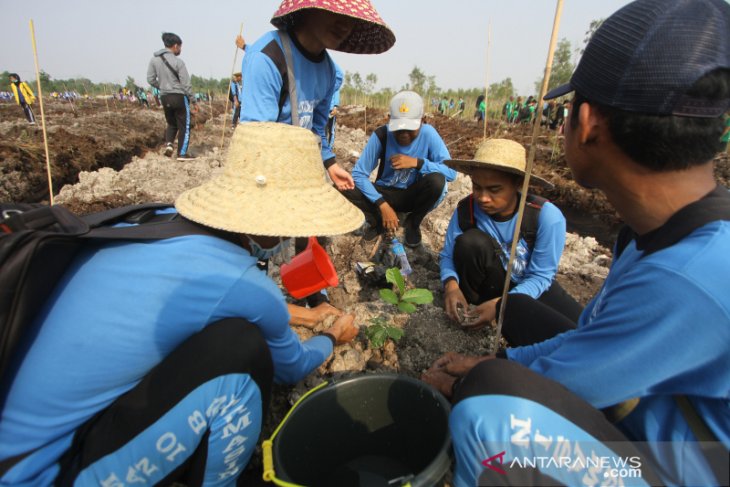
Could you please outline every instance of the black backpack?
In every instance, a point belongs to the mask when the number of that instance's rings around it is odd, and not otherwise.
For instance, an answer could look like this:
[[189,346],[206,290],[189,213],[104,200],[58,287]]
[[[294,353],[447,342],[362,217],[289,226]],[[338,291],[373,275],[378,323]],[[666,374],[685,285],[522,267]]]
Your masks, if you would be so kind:
[[[537,235],[539,214],[544,204],[549,201],[542,197],[528,193],[525,204],[524,211],[520,233],[520,237],[525,240],[530,250],[534,248]],[[459,227],[463,233],[477,225],[476,224],[473,213],[473,194],[462,199],[457,205],[457,215]]]
[[[0,204],[0,382],[8,370],[14,350],[63,275],[76,254],[84,245],[93,240],[156,240],[191,234],[213,234],[203,227],[184,219],[176,213],[156,215],[154,210],[171,207],[167,204],[153,203],[125,207],[78,217],[62,206],[52,206],[20,204]],[[110,226],[120,222],[137,223],[133,226],[115,227]]]

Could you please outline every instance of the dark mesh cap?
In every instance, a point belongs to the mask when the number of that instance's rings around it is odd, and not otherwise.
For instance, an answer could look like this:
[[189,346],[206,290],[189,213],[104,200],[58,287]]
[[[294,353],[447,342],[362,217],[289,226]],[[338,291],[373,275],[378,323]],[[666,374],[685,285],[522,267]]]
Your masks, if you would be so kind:
[[730,99],[716,100],[689,97],[685,95],[689,88],[704,75],[718,68],[730,68],[730,5],[724,0],[637,0],[620,9],[607,19],[592,37],[569,83],[550,91],[544,99],[555,98],[575,90],[593,102],[623,110],[655,115],[673,115],[695,117],[719,117],[730,108]]

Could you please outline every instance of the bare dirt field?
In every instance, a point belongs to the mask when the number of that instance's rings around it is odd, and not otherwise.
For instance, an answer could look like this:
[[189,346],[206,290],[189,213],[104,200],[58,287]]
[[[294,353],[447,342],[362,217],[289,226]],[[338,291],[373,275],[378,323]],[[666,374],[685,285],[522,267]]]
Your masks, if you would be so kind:
[[[225,149],[231,133],[230,120],[222,115],[225,101],[202,105],[194,121],[191,147],[199,159],[181,162],[160,155],[165,123],[161,109],[146,109],[137,105],[87,100],[74,104],[52,100],[45,108],[55,200],[79,214],[146,201],[172,202],[180,192],[201,183],[220,170],[225,161]],[[291,404],[302,393],[325,378],[375,371],[392,371],[416,377],[445,351],[479,354],[494,350],[494,338],[491,329],[468,333],[449,321],[443,311],[443,297],[439,280],[438,256],[447,226],[457,202],[472,190],[469,180],[460,174],[442,204],[423,221],[424,246],[407,252],[413,270],[408,286],[430,289],[435,299],[409,316],[379,299],[379,285],[361,280],[354,267],[357,262],[372,260],[376,243],[351,234],[332,238],[327,247],[340,277],[340,285],[328,291],[333,304],[356,315],[362,333],[351,343],[337,347],[331,359],[296,386],[276,386],[271,413],[263,432],[267,437]],[[553,201],[567,215],[569,232],[557,280],[583,305],[589,300],[602,284],[611,261],[610,247],[619,222],[614,211],[600,193],[579,187],[572,179],[562,154],[562,139],[550,130],[542,131],[537,141],[534,172],[554,183],[554,189],[537,192]],[[40,125],[28,126],[19,107],[4,102],[0,109],[0,202],[39,202],[48,200],[45,153]],[[351,170],[373,129],[385,122],[385,111],[346,106],[339,118],[335,148],[340,164]],[[426,118],[440,133],[454,158],[471,158],[483,136],[484,128],[475,122],[436,115]],[[404,330],[404,336],[397,344],[390,341],[382,348],[372,350],[363,330],[379,317]],[[514,139],[530,148],[531,128],[509,127],[490,121],[488,136]],[[717,158],[717,178],[725,184],[730,183],[730,159],[726,153]],[[252,477],[260,475],[258,455],[248,469]],[[313,333],[309,329],[294,327],[304,339]],[[272,278],[278,279],[278,267],[273,265]]]

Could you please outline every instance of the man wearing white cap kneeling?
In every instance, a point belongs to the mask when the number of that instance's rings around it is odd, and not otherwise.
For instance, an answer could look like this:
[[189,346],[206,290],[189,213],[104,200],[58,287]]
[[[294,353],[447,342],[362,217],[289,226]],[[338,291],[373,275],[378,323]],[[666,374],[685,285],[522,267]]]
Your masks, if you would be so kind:
[[257,259],[277,252],[296,236],[344,234],[361,226],[364,215],[326,182],[316,136],[306,129],[280,124],[250,122],[236,129],[223,173],[179,196],[175,209],[201,233],[153,241],[120,241],[83,247],[35,322],[38,331],[2,390],[7,391],[0,421],[0,484],[120,485],[137,482],[153,484],[181,481],[188,485],[234,485],[255,448],[266,413],[272,381],[294,384],[329,358],[335,344],[352,340],[357,333],[353,315],[342,316],[323,334],[302,342],[289,326],[290,314],[280,288],[256,267]]

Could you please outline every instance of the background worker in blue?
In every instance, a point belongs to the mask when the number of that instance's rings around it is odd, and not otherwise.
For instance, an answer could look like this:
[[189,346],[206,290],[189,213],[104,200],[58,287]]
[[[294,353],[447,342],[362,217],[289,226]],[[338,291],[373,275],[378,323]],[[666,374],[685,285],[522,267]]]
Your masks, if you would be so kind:
[[37,335],[14,366],[13,378],[2,385],[3,407],[0,418],[0,463],[4,471],[9,459],[15,465],[0,476],[0,485],[118,485],[167,483],[178,479],[188,485],[234,485],[256,446],[273,381],[294,384],[322,364],[332,352],[334,344],[351,340],[357,333],[352,314],[340,317],[326,332],[302,343],[289,326],[291,316],[279,287],[255,266],[258,258],[280,252],[293,236],[345,234],[362,224],[362,214],[325,181],[317,139],[307,130],[275,123],[252,123],[236,128],[222,174],[178,196],[175,206],[179,214],[210,232],[161,240],[116,242],[82,249],[35,322]]
[[242,87],[242,76],[241,72],[237,72],[233,74],[233,79],[230,85],[230,98],[233,104],[232,128],[235,128],[239,121],[241,108],[241,103],[240,103]]
[[[299,125],[312,131],[322,139],[321,156],[329,176],[338,189],[352,189],[354,185],[351,175],[336,163],[335,155],[326,136],[325,130],[336,85],[336,72],[335,65],[328,53],[328,49],[357,54],[375,54],[387,51],[395,42],[395,37],[368,0],[339,1],[317,0],[306,0],[299,2],[283,1],[270,21],[278,30],[267,33],[246,48],[246,55],[243,60],[242,71],[245,80],[242,97],[241,121],[275,121],[292,124],[296,118]],[[290,74],[296,86],[297,106],[292,108],[289,83]],[[286,44],[290,44],[293,72],[286,68],[285,54]],[[282,41],[282,33],[287,33],[291,43]]]
[[[594,478],[637,485],[647,482],[650,461],[665,485],[721,485],[727,482],[730,437],[730,294],[726,289],[730,269],[730,200],[727,189],[717,184],[713,172],[725,112],[730,104],[730,4],[721,0],[638,0],[613,13],[593,35],[568,85],[557,88],[547,95],[549,99],[574,91],[574,99],[565,126],[565,156],[573,176],[580,185],[601,190],[627,224],[617,240],[612,267],[602,288],[581,315],[577,328],[529,345],[507,349],[503,359],[448,354],[435,362],[423,379],[454,395],[450,424],[456,457],[455,486],[473,486],[479,481],[532,485],[545,475],[570,486]],[[560,448],[559,436],[569,442],[567,453],[575,457],[579,445],[586,455],[612,440],[611,449],[639,441],[648,452],[639,454],[642,478],[611,478],[612,471],[556,469],[512,468],[503,476],[480,462],[505,450],[504,464],[517,456],[550,455]],[[566,320],[526,295],[510,295],[504,323],[515,321],[527,330]],[[715,453],[720,462],[707,461]]]
[[330,106],[330,109],[325,131],[330,147],[334,147],[335,136],[336,134],[336,119],[340,102],[340,93],[344,78],[344,74],[339,66],[333,62],[335,69],[336,77],[334,93]]
[[[440,275],[444,288],[444,305],[447,315],[456,322],[476,328],[484,327],[495,318],[502,294],[514,231],[526,163],[526,152],[523,146],[515,141],[503,139],[489,139],[480,145],[473,160],[446,160],[447,165],[470,176],[473,187],[472,194],[460,202],[450,221],[440,257]],[[541,301],[575,322],[583,309],[565,292],[555,279],[565,242],[566,226],[565,218],[557,207],[548,201],[528,194],[519,241],[511,275],[511,293],[525,294]],[[511,345],[522,345],[519,330],[505,330],[505,336]],[[549,186],[548,182],[535,176],[531,181]],[[546,338],[555,334],[546,329]],[[469,304],[475,305],[475,309],[469,311]]]
[[[415,247],[421,244],[420,224],[427,214],[438,205],[447,192],[447,183],[455,179],[457,173],[442,162],[451,157],[445,144],[435,128],[423,123],[424,110],[422,98],[416,92],[404,91],[395,95],[390,101],[390,116],[388,124],[377,129],[371,136],[353,170],[356,188],[342,193],[364,212],[368,223],[379,233],[383,231],[396,232],[400,223],[396,212],[410,212],[403,223],[406,245]],[[378,167],[378,173],[375,183],[370,181],[370,175]]]
[[35,120],[31,105],[35,102],[35,96],[32,90],[26,82],[21,81],[20,76],[12,72],[9,76],[12,92],[15,98],[16,103],[22,107],[29,124],[35,125]]
[[179,57],[182,47],[182,39],[174,33],[162,33],[162,40],[165,48],[155,52],[149,63],[147,73],[147,80],[150,85],[160,90],[160,97],[163,107],[167,124],[165,135],[165,155],[171,157],[174,151],[173,146],[176,135],[178,139],[177,155],[179,160],[194,159],[189,150],[191,121],[191,113],[197,111],[196,99],[192,91],[191,79],[184,62]]

